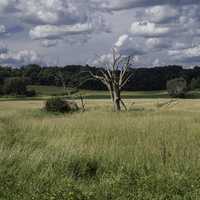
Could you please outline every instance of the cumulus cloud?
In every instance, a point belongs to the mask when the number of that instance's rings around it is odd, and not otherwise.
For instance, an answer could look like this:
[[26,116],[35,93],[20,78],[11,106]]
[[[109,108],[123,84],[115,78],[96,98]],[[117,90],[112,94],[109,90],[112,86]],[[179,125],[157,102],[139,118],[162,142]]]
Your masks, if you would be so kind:
[[[200,45],[200,1],[198,0],[36,0],[0,0],[0,39],[6,40],[13,48],[17,45],[23,45],[24,49],[32,45],[36,50],[39,43],[48,53],[53,54],[53,48],[48,52],[48,47],[54,47],[59,44],[57,54],[63,52],[60,48],[68,48],[67,51],[71,53],[70,58],[62,58],[64,60],[73,59],[76,63],[78,59],[72,58],[72,51],[79,53],[80,58],[83,62],[100,51],[105,51],[114,46],[123,54],[131,54],[136,55],[138,62],[142,64],[148,63],[153,64],[163,63],[172,64],[177,64],[185,59],[188,63],[194,61],[198,62],[198,57],[196,48]],[[86,50],[82,47],[77,49],[74,43],[87,43]],[[1,52],[4,52],[4,56],[13,57],[15,53],[6,53],[6,49],[1,47]],[[7,40],[8,34],[12,40]],[[110,36],[104,34],[109,32]],[[69,44],[74,47],[70,49]],[[114,41],[116,37],[119,39]],[[145,59],[141,59],[144,55]]]
[[5,34],[6,33],[6,29],[4,25],[0,25],[0,34]]
[[77,24],[75,25],[68,25],[58,26],[50,25],[38,26],[36,27],[30,31],[30,35],[32,39],[58,39],[63,37],[64,36],[69,35],[73,35],[85,33],[89,33],[93,30],[92,25],[88,24]]
[[[188,63],[199,62],[199,56],[197,53],[199,49],[200,42],[199,38],[200,32],[200,26],[199,22],[200,18],[200,3],[195,1],[188,3],[184,1],[178,4],[178,1],[170,2],[163,1],[163,3],[159,2],[151,5],[146,2],[144,5],[145,8],[140,8],[139,12],[135,15],[135,19],[130,26],[130,30],[128,35],[121,36],[115,46],[123,46],[123,51],[130,53],[131,51],[130,46],[134,47],[141,52],[144,52],[146,61],[146,63],[152,63],[152,65],[160,63],[172,64],[176,64],[186,62]],[[132,4],[136,4],[136,1],[126,1],[126,3]],[[125,3],[124,0],[121,5]],[[168,54],[168,60],[166,57]]]
[[200,62],[200,45],[196,46],[186,49],[176,50],[169,50],[168,53],[174,61],[187,62]]
[[198,4],[199,2],[199,0],[163,0],[122,0],[112,0],[106,1],[106,0],[102,3],[101,7],[108,10],[118,11],[122,10],[126,10],[135,8],[140,7],[147,7],[161,5],[171,5],[175,6],[186,5]]
[[[3,13],[7,15],[12,15],[14,19],[17,19],[26,24],[30,27],[30,35],[32,39],[44,39],[53,40],[56,38],[66,39],[76,34],[80,34],[84,35],[86,32],[91,35],[96,32],[109,32],[109,27],[106,23],[101,13],[98,8],[100,1],[98,0],[85,0],[87,1],[79,0],[27,0],[0,0],[0,14]],[[85,40],[89,38],[88,36],[85,36]],[[41,42],[41,44],[45,44],[47,42]],[[13,11],[12,14],[8,11]]]
[[106,54],[104,54],[94,60],[89,63],[87,63],[98,67],[104,67],[106,66],[101,66],[107,64],[109,64],[107,65],[112,64],[113,60],[113,55],[110,53]]
[[0,14],[2,14],[8,12],[14,12],[16,10],[15,7],[17,3],[17,0],[0,0]]
[[184,44],[184,42],[176,41],[174,42],[173,42],[171,50],[177,50],[175,51],[186,49],[192,48],[193,47],[193,43],[189,42],[185,42]]
[[171,48],[172,44],[171,42],[173,42],[169,39],[163,38],[149,38],[148,40],[147,38],[145,45],[146,43],[146,47],[150,50],[161,50]]
[[146,52],[144,47],[143,49],[143,45],[140,41],[140,43],[132,37],[128,36],[130,35],[125,34],[125,35],[120,36],[118,40],[115,44],[115,48],[119,51],[120,54],[125,55],[136,55],[134,56],[140,55],[144,55]]
[[160,26],[152,22],[144,21],[140,22],[133,22],[131,26],[130,32],[135,36],[152,37],[156,37],[165,36],[170,33],[171,29],[168,27]]
[[123,46],[123,45],[127,40],[129,37],[127,34],[123,34],[125,35],[120,36],[118,40],[115,44],[116,47],[120,47]]
[[28,23],[33,24],[40,24],[38,25],[47,24],[55,25],[58,24],[64,24],[68,25],[78,23],[85,23],[88,19],[89,4],[88,1],[74,0],[75,1],[67,0],[32,0],[26,1],[28,0],[19,0],[19,2],[16,6],[19,11],[19,15],[21,19]]
[[145,9],[145,12],[146,18],[151,20],[151,22],[160,23],[166,23],[170,21],[171,20],[175,20],[179,17],[180,13],[180,9],[179,8],[167,5],[157,5],[159,6],[155,6]]
[[38,55],[35,51],[25,50],[20,51],[16,52],[12,52],[7,49],[4,49],[0,54],[0,65],[13,66],[20,66],[30,64],[44,64],[42,57]]
[[53,47],[57,45],[59,41],[60,40],[51,40],[45,39],[47,40],[44,40],[41,42],[42,46],[48,48],[49,47]]

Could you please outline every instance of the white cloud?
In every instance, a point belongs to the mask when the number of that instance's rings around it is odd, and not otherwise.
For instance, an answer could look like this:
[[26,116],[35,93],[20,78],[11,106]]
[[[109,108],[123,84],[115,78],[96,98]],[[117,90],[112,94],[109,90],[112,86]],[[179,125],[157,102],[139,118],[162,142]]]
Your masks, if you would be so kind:
[[32,0],[19,0],[19,2],[16,6],[19,11],[19,17],[28,23],[32,24],[36,24],[40,25],[45,24],[49,24],[53,25],[60,24],[67,25],[77,23],[85,23],[88,19],[89,4],[88,1],[76,0],[73,1],[69,0],[36,0],[38,1]]
[[161,5],[163,6],[157,5],[159,6],[156,6],[148,8],[145,10],[146,18],[151,20],[153,22],[160,23],[164,23],[169,21],[170,20],[174,20],[179,17],[180,11],[177,7],[173,7],[168,5]]
[[18,52],[12,52],[7,50],[7,51],[2,52],[0,55],[0,64],[3,65],[20,66],[30,64],[44,64],[44,63],[41,56],[40,56],[34,51],[27,50],[23,50]]
[[153,65],[156,66],[160,65],[160,60],[157,58],[153,61]]
[[13,11],[15,6],[16,6],[17,2],[17,0],[0,0],[0,14],[2,14],[6,12],[12,12]]
[[171,31],[169,27],[164,27],[151,22],[145,21],[141,22],[134,22],[132,23],[130,32],[135,36],[150,37],[156,37],[165,36],[171,32],[169,31]]
[[92,62],[91,64],[98,67],[104,67],[106,66],[101,66],[106,64],[110,65],[113,61],[113,55],[110,53],[107,54],[101,55],[101,56],[97,58],[93,61]]
[[[96,32],[110,32],[109,27],[106,23],[101,13],[98,8],[100,1],[98,0],[34,0],[0,0],[0,13],[4,13],[4,15],[12,15],[13,19],[19,20],[24,23],[25,23],[26,27],[30,27],[30,35],[32,39],[46,39],[50,40],[56,38],[68,39],[72,36],[76,34],[80,34],[85,35],[86,32],[91,35]],[[85,36],[85,41],[89,37]],[[45,41],[40,44],[46,43]]]
[[62,36],[70,35],[74,35],[78,34],[89,33],[93,31],[93,28],[91,24],[77,24],[75,25],[65,25],[61,26],[49,25],[37,26],[33,29],[30,31],[30,35],[32,39],[56,39],[64,37]]
[[170,48],[172,46],[171,41],[171,40],[164,38],[149,38],[145,41],[147,42],[145,43],[147,48],[150,50],[161,50]]
[[0,34],[2,34],[6,33],[6,29],[4,25],[0,25]]
[[59,41],[57,40],[50,40],[46,39],[48,40],[44,40],[41,42],[42,46],[48,48],[49,47],[53,47],[57,45]]
[[116,47],[120,47],[123,46],[123,45],[125,42],[129,37],[127,34],[123,34],[125,35],[120,36],[118,40],[115,44]]
[[184,62],[200,61],[200,45],[196,46],[186,49],[178,50],[169,50],[168,52],[169,56],[171,56],[173,60],[177,61]]
[[[82,64],[96,53],[108,51],[112,46],[116,47],[122,54],[134,54],[142,64],[149,63],[162,63],[165,59],[167,64],[176,63],[178,58],[189,60],[199,60],[194,50],[200,43],[200,7],[199,0],[0,0],[0,38],[13,49],[21,47],[24,49],[31,47],[40,51],[45,51],[49,56],[49,60],[60,55],[63,64],[70,63],[77,63],[79,59]],[[10,57],[19,53],[6,53],[6,48],[0,47],[0,52]],[[48,50],[48,47],[54,47],[58,44],[61,44],[55,49]],[[87,43],[87,45],[74,45],[74,43]],[[17,31],[17,27],[23,27],[21,31]],[[64,49],[67,51],[68,57],[63,53]],[[38,47],[38,44],[47,48],[46,49]],[[168,56],[168,51],[175,54]],[[79,58],[74,57],[73,54],[78,54]],[[102,34],[109,31],[110,35]],[[115,42],[116,36],[120,38]],[[29,37],[26,36],[29,32]],[[34,40],[40,40],[35,42]]]
[[194,46],[193,43],[189,42],[184,42],[186,43],[178,41],[176,42],[174,42],[172,46],[171,50],[179,50],[188,49]]
[[143,48],[144,46],[142,42],[143,41],[138,41],[132,37],[126,34],[121,36],[120,36],[118,40],[115,44],[114,46],[115,46],[120,53],[120,54],[125,55],[142,55],[146,53],[146,50]]
[[163,0],[122,0],[104,0],[101,6],[101,7],[110,11],[110,10],[115,11],[125,10],[132,9],[139,7],[147,7],[159,5],[169,5],[178,6],[183,5],[198,4],[199,2],[199,0]]

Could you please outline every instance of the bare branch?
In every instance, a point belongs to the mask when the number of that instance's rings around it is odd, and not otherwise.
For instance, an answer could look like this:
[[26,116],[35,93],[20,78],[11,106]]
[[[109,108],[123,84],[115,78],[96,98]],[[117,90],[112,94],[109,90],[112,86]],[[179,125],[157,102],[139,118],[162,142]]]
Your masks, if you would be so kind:
[[110,82],[111,80],[111,79],[107,74],[107,73],[102,70],[100,70],[100,71],[107,82]]
[[[124,84],[125,81],[125,85],[127,83],[128,79],[127,81],[125,80],[124,79],[125,76],[128,70],[128,67],[129,69],[131,65],[132,67],[133,63],[130,61],[133,61],[133,59],[131,56],[127,57],[127,59],[126,63],[121,71],[120,75],[120,79],[119,84],[121,87],[122,88],[123,87],[122,84]],[[127,78],[130,79],[130,78],[131,77]]]
[[124,108],[126,111],[127,109],[127,108],[125,104],[121,98],[121,91],[122,89],[127,83],[133,75],[132,73],[128,75],[128,70],[133,64],[133,57],[131,56],[126,56],[118,55],[117,51],[113,48],[113,63],[111,64],[105,62],[101,62],[104,68],[97,71],[97,74],[95,74],[90,71],[90,75],[94,78],[101,81],[108,89],[109,90],[112,102],[113,102],[114,108],[117,112],[118,111],[122,110],[121,109],[120,103]]
[[120,89],[122,89],[127,83],[131,78],[133,76],[132,72],[122,83],[120,86]]
[[110,88],[110,84],[105,78],[105,77],[100,76],[96,75],[91,72],[90,71],[91,76],[96,79],[101,81],[104,85],[106,85],[108,89]]
[[120,100],[123,106],[126,111],[128,110],[125,104],[122,99]]

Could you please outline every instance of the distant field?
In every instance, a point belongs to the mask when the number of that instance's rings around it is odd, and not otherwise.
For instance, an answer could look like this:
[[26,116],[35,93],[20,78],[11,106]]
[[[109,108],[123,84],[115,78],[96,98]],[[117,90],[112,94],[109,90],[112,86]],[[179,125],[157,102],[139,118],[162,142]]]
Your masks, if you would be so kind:
[[31,85],[27,87],[30,89],[34,89],[37,93],[39,95],[47,95],[45,96],[52,95],[59,95],[64,93],[64,91],[62,87],[53,86],[49,86],[35,85]]
[[[64,91],[62,87],[50,86],[41,86],[31,85],[33,86],[28,86],[29,89],[33,89],[36,91],[37,95],[34,97],[22,97],[4,96],[0,97],[0,101],[15,100],[44,100],[49,98],[52,96],[63,96],[67,98],[68,98]],[[158,99],[156,98],[168,99],[169,97],[166,91],[123,91],[121,96],[125,99]],[[98,91],[80,90],[80,91],[72,96],[72,98],[79,98],[80,94],[86,99],[108,99],[110,98],[109,93],[108,91]],[[192,91],[187,94],[186,99],[200,99],[200,91],[196,90],[198,91]]]
[[[126,91],[122,92],[122,97],[127,99],[142,98],[169,98],[169,97],[166,91]],[[43,96],[59,95],[63,95],[63,91],[64,92],[62,87],[48,86],[29,86],[30,89],[35,89],[38,95]],[[81,94],[87,99],[105,99],[110,98],[109,96],[109,92],[107,91],[94,91],[81,90],[78,94],[74,95],[77,96],[80,94]],[[198,91],[193,91],[188,94],[188,98],[200,98],[200,92]]]
[[[168,97],[167,93],[164,91],[160,91],[142,92],[144,91],[136,92],[130,92],[126,91],[124,92],[123,93],[123,97],[126,98],[164,98]],[[29,86],[30,89],[34,89],[37,93],[39,95],[44,96],[59,95],[63,95],[64,92],[62,87],[48,86]],[[96,91],[82,90],[77,94],[75,95],[82,94],[85,98],[94,99],[102,99],[109,98],[109,92],[107,91]]]
[[200,195],[200,100],[141,99],[125,100],[130,112],[112,113],[110,100],[86,100],[86,112],[62,115],[46,113],[40,109],[44,106],[44,101],[8,101],[0,102],[0,200],[27,200],[31,199],[40,200],[154,200],[198,200]]

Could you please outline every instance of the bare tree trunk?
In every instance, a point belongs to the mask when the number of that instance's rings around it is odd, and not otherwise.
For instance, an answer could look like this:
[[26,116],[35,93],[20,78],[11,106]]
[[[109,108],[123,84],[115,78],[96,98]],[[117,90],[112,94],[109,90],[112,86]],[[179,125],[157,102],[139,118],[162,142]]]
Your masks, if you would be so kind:
[[121,107],[122,105],[126,111],[127,109],[127,108],[124,102],[122,101],[121,96],[121,92],[124,86],[125,86],[132,76],[132,74],[131,74],[127,76],[128,69],[133,65],[133,57],[131,56],[126,56],[116,55],[116,51],[117,50],[113,49],[113,62],[109,64],[110,63],[103,63],[104,67],[107,67],[103,70],[100,70],[98,74],[93,74],[90,70],[90,75],[94,78],[101,81],[108,89],[109,90],[112,103],[113,103],[114,111],[121,111]]
[[118,111],[116,112],[121,111],[121,109],[120,100],[117,98],[116,98],[114,103],[115,111]]
[[128,110],[125,104],[121,98],[121,103],[125,110],[126,112]]
[[82,95],[80,95],[81,104],[82,108],[82,112],[86,111],[85,110],[85,106],[84,99]]
[[[114,105],[114,95],[114,91],[112,85],[111,84],[107,86],[108,89],[110,93],[110,96],[112,104]],[[114,106],[114,110],[115,110],[115,106]]]
[[120,91],[118,86],[115,86],[114,89],[114,107],[115,111],[121,111],[121,91]]

